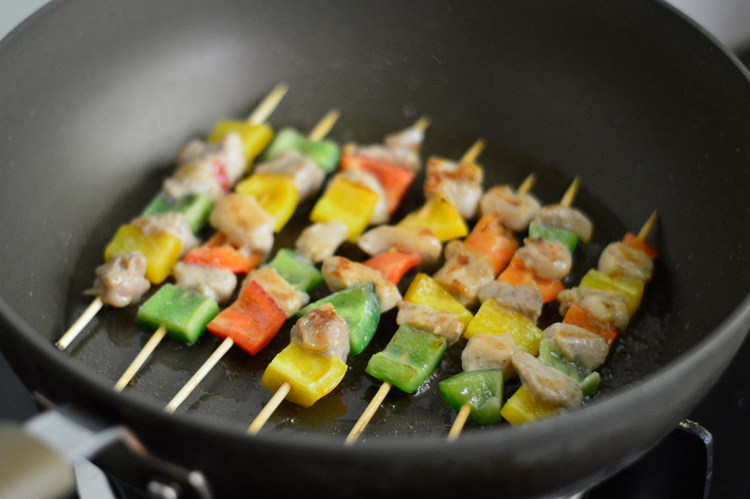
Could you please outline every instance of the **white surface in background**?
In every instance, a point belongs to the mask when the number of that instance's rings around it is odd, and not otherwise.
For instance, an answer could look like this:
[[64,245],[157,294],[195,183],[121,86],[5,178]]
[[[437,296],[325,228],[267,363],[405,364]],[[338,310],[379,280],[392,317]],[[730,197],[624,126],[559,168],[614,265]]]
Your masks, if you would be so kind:
[[[681,10],[696,21],[720,41],[731,49],[744,49],[750,47],[750,0],[664,0]],[[49,0],[0,0],[0,38],[2,38],[18,24],[42,6],[46,4]]]

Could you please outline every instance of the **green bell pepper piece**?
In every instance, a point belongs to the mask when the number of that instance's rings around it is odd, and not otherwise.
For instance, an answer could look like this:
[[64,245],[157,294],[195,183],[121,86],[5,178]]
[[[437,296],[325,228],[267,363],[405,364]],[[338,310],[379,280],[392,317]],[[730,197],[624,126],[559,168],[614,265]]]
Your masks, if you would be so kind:
[[578,383],[582,390],[584,395],[588,396],[592,395],[598,391],[600,379],[600,375],[597,371],[592,372],[573,360],[567,359],[562,353],[555,349],[551,340],[544,338],[540,341],[539,350],[539,360],[545,365],[560,370]]
[[136,319],[141,324],[155,330],[161,326],[165,327],[169,335],[178,340],[189,343],[194,343],[206,329],[207,324],[219,313],[219,307],[216,301],[195,291],[180,288],[170,283],[166,283],[139,308]]
[[580,241],[580,237],[573,232],[565,229],[558,228],[541,225],[536,222],[531,222],[529,226],[529,238],[541,238],[550,241],[559,241],[567,247],[571,254],[574,253]]
[[366,372],[370,375],[382,381],[387,382],[407,393],[413,393],[423,384],[436,368],[447,347],[446,339],[423,330],[406,325],[401,325],[395,333],[384,350],[373,355],[367,365]]
[[364,283],[366,284],[351,287],[334,293],[304,307],[297,314],[300,318],[312,310],[326,303],[331,303],[339,314],[346,322],[350,331],[350,353],[354,355],[361,353],[369,344],[377,329],[381,312],[380,306],[373,283]]
[[305,156],[311,158],[324,172],[329,173],[336,169],[340,156],[340,148],[335,142],[328,140],[313,141],[292,128],[284,128],[277,133],[276,137],[267,150],[265,154],[265,160],[269,161],[275,158],[285,151],[291,148],[297,150]]
[[277,252],[275,256],[268,264],[277,271],[278,274],[293,286],[302,291],[309,292],[320,284],[323,280],[322,274],[313,264],[290,249],[286,248],[282,248]]
[[142,213],[143,216],[148,216],[159,213],[171,211],[181,212],[191,227],[192,231],[197,234],[205,225],[213,208],[213,203],[209,195],[205,193],[200,193],[189,196],[182,199],[176,199],[163,192],[161,192],[149,203]]
[[475,423],[483,425],[499,423],[502,419],[500,412],[503,401],[503,374],[501,369],[480,369],[460,373],[439,383],[439,389],[443,397],[450,407],[459,412],[462,406],[468,404],[471,408],[468,420]]

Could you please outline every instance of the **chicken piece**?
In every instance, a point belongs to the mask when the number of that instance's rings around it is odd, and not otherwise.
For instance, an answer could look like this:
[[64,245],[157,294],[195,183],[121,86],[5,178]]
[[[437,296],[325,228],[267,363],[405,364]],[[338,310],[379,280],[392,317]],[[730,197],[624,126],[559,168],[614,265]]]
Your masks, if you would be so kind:
[[349,233],[348,227],[344,224],[340,222],[333,221],[325,223],[317,223],[309,226],[304,229],[296,241],[295,246],[299,254],[316,263],[320,262],[333,255],[337,249],[343,242],[347,240]]
[[456,342],[460,337],[464,327],[462,322],[455,314],[445,311],[438,311],[427,305],[401,301],[398,304],[398,313],[396,319],[397,325],[402,325],[407,324],[443,337],[451,344]]
[[583,394],[579,385],[570,377],[555,368],[543,365],[537,358],[522,350],[517,350],[512,357],[512,364],[530,395],[535,399],[543,403],[567,409],[573,409],[579,406],[583,399]]
[[178,199],[194,194],[201,193],[207,193],[215,203],[225,195],[225,190],[210,170],[196,163],[186,163],[178,168],[174,175],[165,179],[162,186],[163,190],[171,197]]
[[140,217],[133,220],[130,224],[137,227],[145,234],[151,234],[165,232],[175,235],[180,241],[182,245],[180,255],[181,257],[191,250],[199,245],[199,241],[194,234],[190,225],[187,221],[182,213],[168,211],[154,214],[146,217]]
[[389,135],[385,137],[383,145],[376,145],[362,146],[351,143],[344,145],[343,154],[359,154],[367,156],[374,159],[381,159],[401,164],[413,172],[418,172],[421,167],[421,159],[419,154],[419,150],[424,139],[424,130],[412,126],[401,131]]
[[387,222],[389,217],[387,202],[384,190],[382,185],[375,175],[366,171],[358,169],[347,169],[338,173],[349,180],[367,188],[378,194],[379,198],[377,202],[373,213],[370,219],[370,224],[381,224]]
[[402,297],[400,292],[395,284],[385,279],[380,272],[365,265],[339,256],[332,256],[324,259],[321,270],[324,280],[331,291],[338,291],[359,284],[369,282],[374,284],[382,314],[395,307]]
[[211,225],[226,236],[230,244],[236,247],[267,254],[272,249],[274,238],[275,218],[263,210],[259,203],[254,197],[231,192],[215,205],[209,219]]
[[178,154],[177,161],[178,165],[195,162],[202,166],[206,167],[213,173],[226,176],[227,181],[231,186],[245,173],[247,162],[244,152],[244,147],[240,135],[234,132],[226,134],[220,142],[207,143],[200,140],[189,141]]
[[503,225],[514,231],[525,231],[533,218],[538,214],[541,209],[541,204],[536,197],[530,194],[518,194],[510,186],[496,186],[491,188],[481,197],[479,202],[481,214],[494,213],[500,220]]
[[442,248],[440,240],[430,230],[422,228],[413,228],[394,226],[380,226],[367,231],[358,238],[357,243],[359,247],[369,255],[373,256],[394,248],[402,252],[419,254],[426,264],[432,264],[439,259]]
[[452,245],[451,255],[434,275],[433,278],[447,290],[463,305],[467,307],[472,307],[478,304],[477,294],[482,285],[494,280],[495,276],[493,267],[488,257],[483,254],[469,250],[461,246]]
[[462,367],[464,371],[483,369],[502,369],[504,379],[511,379],[515,374],[512,363],[512,358],[517,349],[511,333],[504,333],[500,335],[480,334],[472,336],[468,341],[461,355]]
[[345,320],[339,316],[332,304],[326,303],[314,309],[299,319],[291,329],[290,333],[291,341],[297,343],[304,348],[322,353],[327,356],[335,355],[345,363],[350,350],[350,333],[349,328]]
[[530,318],[536,322],[541,315],[543,304],[543,296],[536,283],[532,280],[526,282],[522,284],[515,285],[502,281],[494,280],[483,285],[479,290],[477,294],[478,299],[482,303],[488,299],[492,299],[503,307],[520,313]]
[[578,326],[559,322],[547,327],[544,331],[544,336],[552,341],[554,345],[566,358],[580,363],[590,371],[594,370],[600,366],[605,362],[609,352],[609,346],[606,341],[596,334]]
[[615,242],[608,245],[601,254],[598,264],[598,269],[603,273],[611,277],[630,279],[639,281],[644,283],[650,281],[653,273],[653,262],[645,252],[627,246],[621,242]]
[[276,303],[286,314],[287,318],[292,316],[300,309],[309,302],[309,296],[306,292],[299,290],[293,286],[282,277],[278,273],[273,267],[268,266],[264,266],[250,272],[243,282],[243,288],[253,280],[262,287],[273,299]]
[[209,297],[219,303],[224,303],[231,297],[237,285],[237,278],[235,274],[228,270],[206,265],[192,264],[187,264],[183,262],[177,262],[173,270],[177,286],[186,289],[190,289]]
[[166,179],[163,184],[164,191],[174,198],[180,198],[193,194],[204,192],[208,194],[214,202],[219,201],[244,172],[246,167],[246,159],[244,155],[242,141],[239,135],[235,133],[228,133],[221,142],[213,143],[205,143],[201,141],[192,141],[185,146],[178,155],[178,168],[174,175]]
[[626,329],[630,319],[627,303],[624,297],[616,292],[591,288],[577,287],[564,290],[557,297],[560,315],[564,316],[573,304],[578,303],[591,314],[595,321],[599,323],[613,326],[621,331]]
[[296,149],[288,149],[271,161],[257,165],[254,171],[257,173],[292,176],[299,195],[299,203],[318,192],[325,179],[325,172],[311,159],[305,156]]
[[116,307],[124,307],[137,302],[150,289],[151,283],[145,278],[146,266],[146,259],[143,254],[138,251],[134,251],[123,255],[120,255],[106,263],[96,268],[95,273],[96,277],[91,292],[99,296],[104,303]]
[[589,243],[593,232],[593,224],[581,211],[574,208],[558,205],[551,205],[543,207],[534,220],[534,221],[544,226],[564,229],[572,232],[578,235],[583,243]]
[[472,219],[476,214],[480,198],[482,194],[483,171],[480,166],[473,162],[457,162],[435,157],[430,157],[427,163],[426,179],[424,185],[424,190],[426,197],[441,196],[451,202],[465,219]]
[[516,255],[523,260],[525,267],[532,271],[538,276],[544,279],[555,280],[561,280],[568,275],[572,266],[572,256],[569,250],[563,243],[556,241],[546,240],[542,238],[526,238],[524,241],[524,246],[517,250]]

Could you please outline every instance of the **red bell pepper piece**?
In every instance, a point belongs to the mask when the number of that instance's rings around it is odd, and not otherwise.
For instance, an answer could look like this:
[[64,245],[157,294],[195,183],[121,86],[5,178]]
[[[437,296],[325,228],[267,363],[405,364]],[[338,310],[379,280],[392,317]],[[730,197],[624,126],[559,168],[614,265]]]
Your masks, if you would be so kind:
[[273,299],[254,279],[244,289],[236,301],[217,315],[207,326],[210,332],[220,338],[229,337],[240,347],[252,355],[256,354],[266,346],[276,335],[286,320],[286,314],[276,303]]
[[652,259],[656,259],[658,255],[655,249],[654,249],[647,244],[644,238],[638,236],[630,232],[627,232],[623,239],[623,244],[631,248],[636,249],[642,251]]
[[563,323],[574,325],[585,329],[598,335],[607,342],[610,348],[619,334],[619,330],[611,326],[596,321],[590,313],[579,303],[575,303],[570,307],[563,320]]
[[202,245],[188,252],[183,259],[184,263],[192,264],[205,265],[228,270],[236,274],[246,274],[262,263],[264,259],[262,254],[254,252],[248,254],[233,247],[226,243],[226,238],[222,233],[218,233]]
[[384,194],[386,202],[386,206],[388,214],[395,212],[404,196],[414,180],[416,174],[400,164],[383,160],[376,160],[363,155],[353,154],[343,155],[340,164],[341,170],[353,169],[357,169],[365,171],[375,176],[384,189]]
[[364,265],[379,271],[387,280],[397,285],[400,281],[405,273],[422,263],[423,259],[419,254],[413,253],[402,252],[394,248],[392,248],[387,251],[378,254],[365,261]]
[[494,274],[497,275],[508,265],[519,246],[518,242],[512,235],[501,223],[497,216],[493,214],[485,214],[479,220],[475,226],[465,239],[463,244],[466,248],[486,255],[490,260],[493,266]]
[[544,279],[537,276],[530,270],[525,265],[522,258],[514,256],[504,271],[498,276],[497,280],[507,282],[513,285],[519,285],[534,279],[542,294],[544,304],[555,300],[564,287],[561,281],[557,280]]

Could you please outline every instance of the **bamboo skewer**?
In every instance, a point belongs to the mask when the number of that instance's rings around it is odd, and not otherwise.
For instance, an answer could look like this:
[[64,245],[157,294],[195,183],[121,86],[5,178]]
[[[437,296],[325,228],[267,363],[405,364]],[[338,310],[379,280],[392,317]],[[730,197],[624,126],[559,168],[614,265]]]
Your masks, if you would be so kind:
[[[450,441],[457,439],[462,430],[471,411],[471,406],[465,403],[461,408],[449,432],[447,439]],[[658,212],[654,211],[649,218],[643,225],[638,233],[638,237],[645,240],[653,228],[655,224]]]
[[[116,384],[114,388],[117,391],[121,391],[130,381],[145,363],[166,334],[166,329],[161,325],[157,330],[128,367]],[[320,140],[326,136],[337,120],[340,114],[338,110],[332,110],[321,119],[309,134],[310,140]],[[271,102],[267,99],[258,107],[263,109],[265,113],[269,113],[271,109],[265,102]],[[259,116],[264,119],[268,114]],[[252,115],[257,116],[257,112]],[[280,94],[276,93],[277,97]]]
[[[368,405],[345,440],[345,444],[350,445],[356,441],[376,411],[380,406],[390,390],[391,384],[384,381],[380,388]],[[576,177],[560,201],[563,206],[569,206],[574,200],[580,185],[580,180]],[[451,429],[451,433],[459,434],[470,412],[470,406],[460,408],[459,415],[454,422],[454,428]],[[524,181],[517,191],[524,193],[529,192],[535,181],[535,176],[531,174]]]
[[[55,344],[59,349],[64,350],[72,343],[104,305],[101,297],[97,296],[91,303],[83,313]],[[288,90],[287,84],[279,84],[265,97],[247,119],[247,122],[252,125],[259,125],[266,121],[269,116],[276,108]]]

